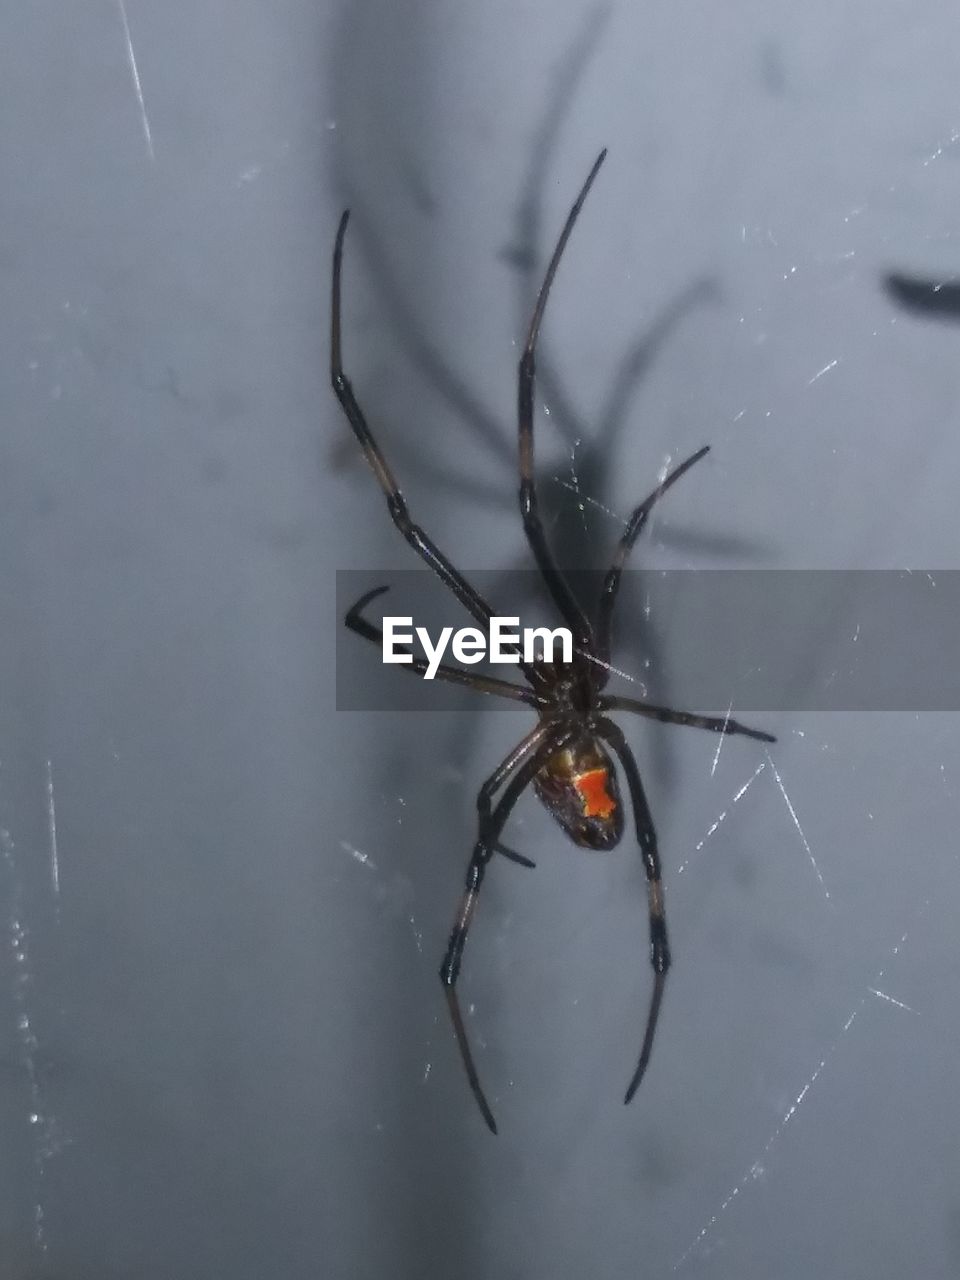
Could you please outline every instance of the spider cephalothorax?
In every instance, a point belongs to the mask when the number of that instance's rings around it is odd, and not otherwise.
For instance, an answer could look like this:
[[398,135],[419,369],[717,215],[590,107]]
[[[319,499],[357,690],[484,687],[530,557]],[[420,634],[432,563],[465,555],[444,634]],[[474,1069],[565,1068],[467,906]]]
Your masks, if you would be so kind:
[[[603,693],[609,674],[612,617],[624,565],[655,504],[672,485],[709,451],[703,446],[674,469],[631,514],[603,583],[594,619],[589,618],[575,598],[565,576],[553,557],[539,514],[533,467],[533,399],[536,345],[547,297],[568,237],[606,153],[599,154],[564,224],[535,304],[518,372],[520,511],[526,539],[555,606],[574,636],[574,660],[562,668],[517,661],[527,686],[443,664],[433,673],[438,678],[529,705],[539,718],[537,724],[490,775],[478,793],[478,834],[468,866],[465,887],[440,972],[455,1033],[472,1092],[491,1131],[497,1127],[478,1077],[456,994],[464,946],[487,866],[496,852],[531,867],[530,860],[501,844],[501,833],[517,800],[530,785],[576,846],[592,850],[610,850],[620,841],[625,825],[615,764],[618,760],[630,795],[638,844],[648,886],[648,908],[654,985],[639,1058],[624,1099],[629,1103],[642,1079],[651,1052],[670,956],[667,940],[656,833],[636,762],[619,726],[607,716],[610,711],[628,711],[661,722],[694,726],[723,734],[740,734],[771,743],[773,736],[730,719],[697,715]],[[332,295],[331,374],[334,391],[386,498],[390,515],[399,532],[481,626],[487,628],[494,611],[412,519],[393,475],[372,434],[343,369],[341,355],[341,278],[343,243],[349,216],[342,214],[334,247]],[[363,615],[367,605],[387,588],[381,587],[365,594],[346,614],[346,626],[369,641],[382,644],[382,632]],[[404,670],[423,675],[427,662],[414,656]]]

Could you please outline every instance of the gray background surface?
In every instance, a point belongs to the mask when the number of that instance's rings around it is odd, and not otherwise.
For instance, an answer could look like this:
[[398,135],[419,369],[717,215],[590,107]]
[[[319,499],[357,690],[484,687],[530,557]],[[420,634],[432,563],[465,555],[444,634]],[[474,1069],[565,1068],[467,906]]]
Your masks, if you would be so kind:
[[[948,278],[960,268],[956,11],[941,0],[717,4],[383,3],[34,1],[0,17],[2,121],[3,425],[0,442],[0,1273],[2,1278],[498,1277],[950,1277],[960,1270],[956,934],[959,719],[954,715],[768,715],[775,748],[631,724],[660,831],[675,965],[651,1070],[631,1108],[622,1107],[649,990],[644,889],[631,845],[598,859],[572,850],[531,799],[519,808],[511,835],[540,867],[493,867],[467,954],[463,996],[502,1136],[491,1139],[472,1106],[445,1020],[436,972],[472,838],[474,791],[530,720],[521,713],[336,713],[334,570],[411,565],[327,389],[329,255],[338,210],[354,207],[346,273],[348,364],[417,515],[465,568],[513,568],[524,555],[513,499],[514,365],[535,271],[598,147],[611,151],[562,268],[546,326],[537,458],[555,534],[596,564],[665,462],[710,441],[715,452],[669,497],[642,552],[650,567],[923,568],[958,568],[960,332],[899,313],[880,285],[894,267]],[[855,598],[827,618],[806,678],[820,679],[858,618]],[[621,616],[618,665],[642,679],[637,600]],[[652,618],[648,631],[681,706],[684,671],[670,668],[670,629]]]

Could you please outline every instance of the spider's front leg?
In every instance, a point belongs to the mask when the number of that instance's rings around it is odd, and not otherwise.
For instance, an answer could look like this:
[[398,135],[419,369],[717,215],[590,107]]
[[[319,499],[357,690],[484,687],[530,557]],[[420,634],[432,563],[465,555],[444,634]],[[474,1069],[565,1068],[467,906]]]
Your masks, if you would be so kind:
[[648,885],[649,922],[651,946],[651,960],[654,971],[654,986],[638,1063],[627,1089],[624,1101],[630,1103],[644,1075],[651,1053],[670,960],[665,918],[660,862],[655,828],[636,762],[621,730],[613,721],[603,719],[598,726],[600,734],[614,748],[626,776],[634,813],[635,825]]
[[[510,814],[520,796],[542,767],[549,755],[561,747],[568,736],[553,725],[541,724],[526,737],[505,759],[483,785],[478,796],[478,837],[468,865],[465,887],[440,971],[455,1036],[471,1090],[489,1129],[496,1135],[497,1125],[479,1080],[456,991],[465,943],[488,862],[499,847],[499,837]],[[509,776],[505,790],[494,807],[492,800],[493,795]]]

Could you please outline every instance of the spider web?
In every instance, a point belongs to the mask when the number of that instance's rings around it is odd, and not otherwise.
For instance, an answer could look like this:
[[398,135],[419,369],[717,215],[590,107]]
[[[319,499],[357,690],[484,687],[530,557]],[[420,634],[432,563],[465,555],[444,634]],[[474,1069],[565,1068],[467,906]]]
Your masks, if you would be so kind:
[[[605,1241],[600,1274],[623,1274],[639,1248],[650,1274],[770,1275],[750,1250],[770,1247],[788,1218],[801,1252],[776,1274],[808,1274],[816,1212],[836,1249],[845,1229],[824,1206],[823,1173],[841,1130],[826,1123],[846,1098],[851,1127],[887,1135],[889,1176],[870,1172],[882,1196],[899,1196],[888,1095],[865,1086],[874,1054],[902,1064],[919,1036],[929,1053],[942,1035],[917,984],[937,917],[935,888],[956,878],[948,789],[950,731],[938,716],[782,715],[769,754],[735,741],[677,742],[671,730],[635,731],[660,830],[675,958],[655,1062],[683,1085],[644,1085],[643,1118],[602,1113],[618,1096],[610,1055],[630,1059],[622,1024],[643,1002],[642,956],[627,962],[618,939],[636,937],[639,895],[615,869],[607,892],[586,878],[535,813],[518,810],[516,843],[545,864],[562,861],[543,899],[511,870],[483,904],[466,963],[495,972],[474,1015],[489,1053],[481,1069],[496,1076],[526,1143],[538,1143],[553,1187],[537,1197],[548,1221],[565,1196],[577,1200],[589,1224],[561,1232],[543,1273],[573,1275],[591,1232]],[[713,87],[723,107],[711,130],[675,144],[685,158],[656,156],[654,186],[618,187],[616,141],[605,173],[615,194],[594,194],[559,275],[545,326],[537,435],[540,487],[565,564],[602,564],[634,504],[684,454],[709,441],[711,459],[658,508],[635,558],[650,572],[681,567],[876,568],[950,563],[954,520],[931,472],[931,458],[954,454],[943,425],[954,396],[951,335],[912,317],[949,314],[946,302],[898,309],[895,282],[913,275],[928,298],[954,271],[948,213],[957,136],[942,76],[927,95],[889,93],[882,73],[905,37],[913,56],[930,45],[917,26],[904,34],[891,11],[857,62],[856,93],[885,127],[865,140],[830,68],[849,30],[827,49],[806,26],[765,36],[747,32]],[[578,144],[593,137],[580,113],[593,59],[609,67],[611,29],[593,15],[554,66],[553,88],[505,257],[515,274],[514,332],[521,329],[564,204]],[[647,614],[640,586],[618,620],[620,691],[645,687],[652,664],[667,671],[674,700],[683,705],[683,672],[669,670],[670,632]],[[446,744],[467,797],[501,751],[465,712]],[[638,984],[602,1001],[604,1054],[584,1060],[584,1030],[575,1026],[610,972],[634,963]],[[823,646],[798,679],[818,679],[860,630],[856,600],[845,614],[823,619]],[[578,1176],[553,1135],[571,1117],[579,1135],[599,1127]],[[550,1008],[551,1052],[530,1046],[529,1018]],[[470,483],[438,470],[435,456],[427,475],[439,513],[445,482],[470,494]],[[666,71],[641,93],[652,116],[671,95]],[[839,1160],[834,1197],[841,1204],[857,1162]],[[940,516],[936,540],[927,520],[904,515],[929,499]],[[928,1248],[933,1273],[954,1244],[942,1232]],[[475,491],[482,507],[499,512],[496,482]],[[643,1197],[657,1204],[656,1221],[635,1202],[638,1160]],[[491,1199],[509,1251],[511,1216]],[[625,1125],[648,1157],[626,1156]],[[918,813],[929,815],[928,835],[917,845]],[[838,1254],[825,1253],[826,1274],[839,1274]],[[643,652],[630,654],[631,640],[644,625]],[[916,372],[915,386],[903,385],[903,360]],[[435,1039],[426,1075],[437,1085]],[[738,714],[735,688],[722,711]],[[604,1203],[585,1190],[592,1175]]]
[[[3,255],[11,303],[2,319],[5,420],[0,471],[0,1062],[0,1275],[23,1280],[430,1274],[569,1278],[955,1275],[960,1264],[956,1105],[957,717],[951,714],[762,712],[774,746],[623,720],[639,759],[659,834],[674,962],[648,1078],[623,1108],[650,990],[644,886],[631,841],[597,859],[572,849],[528,796],[506,835],[538,868],[492,865],[465,957],[463,1008],[502,1132],[489,1139],[463,1080],[436,976],[474,834],[476,787],[531,724],[527,712],[336,712],[333,570],[411,565],[323,385],[330,241],[343,204],[352,205],[343,330],[350,372],[413,510],[457,565],[512,576],[530,565],[515,507],[514,369],[519,341],[553,237],[599,146],[611,149],[549,300],[537,397],[537,475],[553,544],[565,565],[602,569],[632,507],[677,460],[708,442],[713,450],[654,513],[616,616],[616,691],[687,700],[672,621],[648,607],[648,575],[684,569],[915,569],[934,590],[956,560],[958,136],[954,16],[929,0],[844,7],[675,5],[247,5],[236,24],[207,6],[30,6],[1,43],[11,103]],[[867,623],[855,597],[825,617],[795,687],[828,679]],[[733,686],[707,711],[746,718]]]

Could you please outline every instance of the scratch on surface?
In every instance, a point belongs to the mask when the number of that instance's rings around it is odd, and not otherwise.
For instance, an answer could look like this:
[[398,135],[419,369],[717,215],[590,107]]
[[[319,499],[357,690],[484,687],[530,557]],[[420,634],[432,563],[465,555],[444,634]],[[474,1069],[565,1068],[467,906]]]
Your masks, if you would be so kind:
[[13,838],[8,830],[0,827],[0,846],[8,880],[7,944],[12,962],[13,981],[12,985],[20,1063],[27,1082],[29,1108],[27,1119],[33,1135],[34,1190],[35,1198],[33,1211],[34,1229],[33,1243],[40,1252],[47,1252],[43,1204],[41,1194],[46,1163],[60,1148],[53,1117],[46,1109],[38,1062],[39,1042],[34,1023],[31,998],[33,979],[30,961],[30,930],[23,918],[24,891]]
[[[695,848],[694,853],[700,852],[706,843],[725,820],[733,806],[739,802],[752,784],[760,775],[766,767],[766,762],[762,760],[753,773],[734,795],[728,809],[723,810],[713,822]],[[681,864],[678,870],[678,874],[684,873],[692,860],[692,856]]]
[[830,362],[821,369],[812,377],[808,381],[807,385],[811,386],[824,375],[838,366],[839,362],[839,357]]
[[423,935],[416,922],[415,918],[412,914],[407,918],[411,927],[418,952],[423,954]]
[[916,1014],[918,1012],[910,1006],[898,1000],[886,993],[873,987],[869,988],[870,993],[882,1000],[887,1002],[902,1010]]
[[118,7],[123,28],[126,50],[135,92],[139,108],[142,128],[146,145],[148,156],[151,162],[155,161],[151,130],[146,110],[144,97],[126,11],[125,0],[117,0]]
[[594,498],[585,494],[576,486],[569,481],[563,479],[559,476],[555,476],[554,481],[562,487],[577,495],[582,510],[584,506],[588,504],[600,511],[626,528],[628,523],[622,516]]
[[[647,536],[649,540],[653,541],[660,514],[660,504],[655,504],[649,512],[647,527]],[[672,454],[666,453],[657,477],[657,485],[662,486],[666,481],[671,471],[674,459]]]
[[[909,934],[905,931],[891,951],[890,959],[878,971],[869,987],[843,1023],[839,1032],[822,1056],[816,1067],[783,1115],[757,1158],[740,1178],[674,1265],[672,1270],[679,1271],[716,1226],[721,1216],[741,1193],[764,1172],[764,1161],[802,1105],[821,1076],[843,1039],[867,1004],[869,996],[883,994],[877,989],[891,963],[898,957]],[[920,911],[925,910],[930,903],[926,901]]]
[[640,677],[633,675],[594,655],[580,648],[575,647],[573,652],[600,667],[605,671],[615,674],[628,681],[638,686],[642,696],[647,697],[647,687],[645,683]]
[[240,175],[236,182],[238,187],[244,184],[252,182],[260,176],[262,172],[262,165],[258,164],[254,164],[245,169]]
[[925,168],[942,157],[944,153],[956,144],[960,139],[960,131],[954,129],[950,134],[947,140],[937,145],[933,152],[928,155],[922,162]]
[[573,443],[570,455],[570,465],[571,487],[575,495],[583,529],[586,535],[587,527],[585,515],[585,506],[579,483],[579,479],[576,468],[576,453],[581,444],[579,437]]
[[811,848],[803,830],[795,809],[791,801],[778,771],[768,750],[766,754],[767,761],[770,765],[774,778],[789,812],[796,829],[813,868],[826,900],[830,902],[830,895]]
[[55,806],[52,766],[52,762],[48,759],[46,763],[46,784],[48,827],[50,850],[51,880],[55,898],[59,900],[60,883]]
[[371,870],[377,870],[376,865],[369,855],[361,851],[346,841],[340,840],[340,847],[358,862],[362,865],[366,866]]
[[252,163],[243,170],[235,180],[235,186],[239,189],[258,180],[271,168],[286,158],[292,149],[289,140],[284,140],[275,148],[267,160]]
[[[558,475],[553,476],[554,482],[575,495],[581,512],[589,505],[609,517],[626,530],[630,522],[620,514],[596,499],[582,492],[576,473],[572,471],[572,482],[564,479]],[[668,454],[667,459],[658,476],[658,483],[662,483],[669,473],[671,460]],[[650,530],[651,536],[653,531],[652,517],[651,516]],[[576,446],[581,443],[577,439]]]
[[732,710],[732,699],[729,704],[724,719],[723,726],[723,732],[719,735],[716,749],[710,773],[711,778],[715,775],[718,764],[721,751],[726,733],[726,728],[728,724]]

